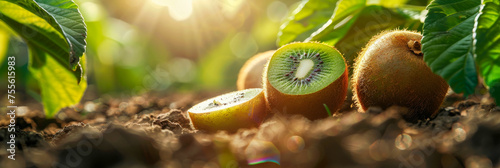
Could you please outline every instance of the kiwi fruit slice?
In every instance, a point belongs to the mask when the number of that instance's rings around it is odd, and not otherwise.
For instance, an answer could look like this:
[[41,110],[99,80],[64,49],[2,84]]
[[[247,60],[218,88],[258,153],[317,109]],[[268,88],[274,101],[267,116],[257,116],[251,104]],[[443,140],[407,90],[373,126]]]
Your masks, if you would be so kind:
[[229,93],[208,99],[194,106],[187,111],[195,128],[211,132],[215,132],[218,130],[225,130],[229,132],[235,132],[241,128],[249,128],[258,126],[264,120],[268,113],[266,106],[263,90],[262,88],[256,88],[252,89],[248,89]]
[[338,110],[341,106],[346,98],[348,82],[348,73],[346,64],[342,55],[333,47],[325,44],[314,42],[296,42],[284,46],[278,49],[273,55],[269,61],[264,73],[263,80],[268,108],[274,112],[278,112],[286,114],[300,114],[312,120],[327,117]]
[[357,58],[355,65],[353,79],[353,87],[354,99],[360,111],[364,111],[371,106],[377,106],[384,109],[394,105],[400,106],[408,108],[408,112],[402,116],[409,121],[415,121],[419,119],[424,119],[437,112],[440,105],[443,101],[448,89],[448,85],[443,78],[433,73],[423,60],[423,54],[421,50],[421,43],[422,35],[416,32],[401,30],[396,30],[382,33],[372,38]]
[[252,88],[262,88],[262,76],[265,66],[275,51],[276,50],[272,50],[264,52],[263,52],[256,55],[247,60],[243,66],[240,70],[237,81],[237,88],[238,90],[242,90]]

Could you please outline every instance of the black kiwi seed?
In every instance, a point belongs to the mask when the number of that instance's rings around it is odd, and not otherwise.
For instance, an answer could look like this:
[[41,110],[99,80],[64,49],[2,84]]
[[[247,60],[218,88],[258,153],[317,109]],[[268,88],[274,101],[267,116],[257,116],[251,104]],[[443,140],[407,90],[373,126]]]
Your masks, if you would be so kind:
[[288,74],[285,74],[285,76],[289,76],[291,74],[286,73]]

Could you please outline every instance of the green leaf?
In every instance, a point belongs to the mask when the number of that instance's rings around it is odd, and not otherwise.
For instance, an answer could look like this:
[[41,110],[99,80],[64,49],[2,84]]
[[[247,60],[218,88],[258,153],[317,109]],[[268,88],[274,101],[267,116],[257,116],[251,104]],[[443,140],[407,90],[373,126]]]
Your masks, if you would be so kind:
[[360,15],[350,29],[342,39],[335,45],[338,50],[343,54],[347,61],[351,64],[359,52],[368,42],[372,37],[376,35],[385,30],[390,30],[399,28],[401,29],[405,28],[411,30],[418,30],[421,24],[419,20],[415,20],[411,17],[405,14],[401,13],[396,9],[390,9],[379,6],[369,6],[364,8]]
[[84,65],[85,63],[83,54],[85,51],[86,26],[76,4],[71,0],[0,0],[0,20],[7,24],[11,29],[25,40],[29,47],[30,59],[30,64],[29,69],[34,78],[37,80],[41,89],[41,95],[44,108],[47,117],[51,117],[57,113],[61,108],[73,105],[79,102],[86,88],[86,83]]
[[[327,1],[313,0],[309,0],[303,2],[295,11],[287,22],[285,22],[282,26],[279,34],[278,45],[283,45],[293,41],[321,41],[328,44],[333,45],[335,44],[345,36],[350,29],[351,25],[355,23],[358,17],[364,9],[368,6],[378,7],[399,8],[405,4],[407,0],[384,1],[382,0],[331,0]],[[400,13],[410,13],[414,15],[416,10],[414,10],[422,7],[413,6],[413,8],[409,7],[405,10],[400,11]],[[420,9],[419,12],[423,9]]]
[[481,3],[479,0],[434,0],[428,7],[428,13],[424,23],[423,31],[422,48],[424,55],[424,60],[433,72],[443,77],[455,92],[462,93],[466,96],[474,93],[475,88],[478,82],[474,58],[472,48],[472,34],[476,17],[479,11]]
[[70,69],[75,70],[78,64],[79,59],[85,50],[85,46],[86,28],[83,19],[74,2],[70,0],[36,0],[36,2],[32,0],[0,0],[0,19],[7,23],[10,27],[26,40],[31,42],[34,46],[43,50],[52,56],[63,65],[67,66]]
[[404,16],[409,19],[420,21],[423,17],[424,18],[421,13],[425,10],[425,6],[416,6],[408,5],[405,5],[401,6],[394,8],[398,14],[399,13],[402,16]]
[[302,41],[306,39],[312,33],[321,28],[326,21],[331,17],[336,6],[338,0],[306,0],[301,3],[293,13],[281,27],[278,34],[278,38],[277,42],[279,46],[295,41]]
[[495,98],[497,104],[500,104],[500,12],[500,4],[499,0],[495,0],[486,3],[478,20],[477,32],[476,41],[476,60],[480,70],[480,74],[483,76],[485,84],[489,87],[490,95]]
[[406,3],[409,0],[370,0],[368,1],[368,5],[369,5],[373,4],[382,6],[388,8],[395,8],[400,6]]
[[354,23],[361,12],[366,5],[366,0],[340,0],[338,3],[333,15],[322,27],[313,33],[304,41],[321,41],[331,45],[335,44],[346,35],[347,32],[350,28],[353,23]]
[[69,52],[65,51],[68,46],[60,32],[57,29],[53,27],[45,20],[41,18],[37,15],[16,4],[6,1],[0,0],[0,19],[6,23],[13,30],[20,36],[27,41],[32,42],[33,46],[42,49],[48,53],[56,57],[57,60],[63,62],[67,64],[67,62],[62,60],[68,60]]
[[60,26],[65,37],[69,45],[69,55],[70,53],[69,61],[73,69],[74,70],[78,64],[80,57],[82,57],[85,50],[86,43],[85,39],[87,35],[86,32],[86,27],[83,18],[80,13],[76,4],[71,0],[35,0],[44,10],[56,20],[57,25],[52,24],[52,26]]
[[[78,85],[78,79],[69,71],[52,57],[42,50],[30,47],[30,61],[39,62],[43,59],[45,63],[42,66],[30,68],[30,71],[35,79],[37,80],[41,88],[41,95],[46,117],[52,117],[62,108],[78,104],[87,86],[85,71],[85,56],[82,56],[80,63],[83,70],[83,80]],[[29,46],[33,46],[30,43]]]
[[0,29],[0,64],[1,66],[4,60],[5,62],[6,58],[6,54],[8,49],[9,44],[9,38],[10,36],[6,30],[4,30]]

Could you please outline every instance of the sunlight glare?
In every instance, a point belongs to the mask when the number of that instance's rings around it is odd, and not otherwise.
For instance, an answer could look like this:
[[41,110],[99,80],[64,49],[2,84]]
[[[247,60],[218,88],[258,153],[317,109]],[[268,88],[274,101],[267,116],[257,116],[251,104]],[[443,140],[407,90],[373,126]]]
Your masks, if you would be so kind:
[[85,19],[86,22],[100,21],[103,16],[101,9],[102,10],[100,5],[93,2],[87,1],[88,2],[83,2],[80,6],[81,10],[80,10]]
[[152,0],[153,3],[162,6],[168,7],[170,16],[174,19],[178,21],[180,21],[185,20],[189,18],[193,12],[193,4],[192,0]]
[[233,19],[238,11],[239,11],[244,4],[245,1],[243,0],[222,0],[218,2],[222,3],[221,4],[221,12],[228,18]]

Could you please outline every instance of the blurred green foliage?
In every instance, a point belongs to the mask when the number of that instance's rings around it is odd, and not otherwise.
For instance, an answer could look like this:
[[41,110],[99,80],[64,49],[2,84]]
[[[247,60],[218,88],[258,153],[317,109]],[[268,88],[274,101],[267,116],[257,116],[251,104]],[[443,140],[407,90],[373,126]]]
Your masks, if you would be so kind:
[[[277,48],[276,43],[277,33],[283,20],[296,5],[297,0],[285,0],[277,1],[255,0],[251,1],[237,0],[212,0],[194,1],[188,0],[177,3],[166,0],[74,0],[78,5],[87,26],[87,74],[88,88],[86,92],[86,99],[94,99],[104,95],[123,96],[130,96],[152,91],[179,92],[186,91],[209,90],[215,91],[228,90],[234,90],[237,76],[239,69],[246,60],[257,53]],[[0,24],[0,72],[0,78],[6,78],[6,65],[4,60],[6,55],[15,55],[18,60],[16,73],[17,77],[18,91],[24,98],[32,97],[41,102],[40,90],[37,86],[32,74],[27,70],[28,60],[28,53],[25,43],[11,31],[9,39],[4,35],[8,29],[3,29]],[[6,85],[5,81],[1,80],[0,85]]]
[[[180,4],[173,4],[163,0],[134,1],[130,0],[109,0],[105,1],[89,0],[77,0],[86,21],[88,33],[89,78],[90,88],[99,94],[108,93],[123,95],[134,95],[149,91],[164,91],[233,90],[238,72],[245,60],[257,53],[276,48],[275,40],[282,21],[288,13],[290,6],[294,5],[295,1],[267,1],[219,0],[187,1]],[[191,11],[188,17],[185,11]]]

